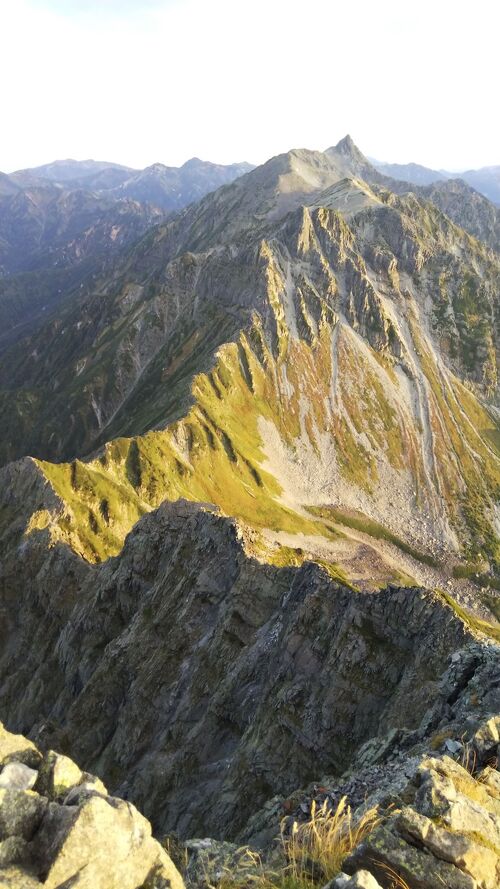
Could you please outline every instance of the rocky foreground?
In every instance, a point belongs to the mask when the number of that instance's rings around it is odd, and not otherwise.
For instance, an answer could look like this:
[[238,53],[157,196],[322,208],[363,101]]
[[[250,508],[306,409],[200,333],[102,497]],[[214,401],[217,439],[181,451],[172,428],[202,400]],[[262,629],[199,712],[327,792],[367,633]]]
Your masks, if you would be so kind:
[[[345,889],[369,889],[403,887],[410,889],[496,889],[500,883],[500,775],[498,768],[500,749],[500,651],[496,644],[476,642],[453,654],[439,685],[439,693],[416,731],[401,730],[371,739],[359,750],[350,770],[339,779],[327,778],[286,798],[276,796],[251,817],[243,833],[248,841],[244,845],[209,839],[180,840],[172,836],[163,839],[163,845],[151,836],[151,825],[130,802],[109,795],[101,780],[80,769],[70,758],[50,750],[44,754],[29,740],[0,728],[0,888],[31,889],[39,885],[59,889],[181,889],[185,883],[199,889],[216,886],[279,889],[292,885],[298,889]],[[359,843],[353,840],[335,874],[320,862],[302,856],[299,874],[285,839],[309,820],[314,805],[335,813],[344,797],[354,810],[353,825],[369,810],[377,815]],[[164,849],[170,848],[183,877]]]
[[69,758],[50,750],[44,757],[33,744],[22,736],[9,733],[0,725],[0,886],[18,889],[30,889],[41,884],[52,889],[67,887],[82,889],[182,889],[183,881],[164,849],[152,838],[150,823],[129,803],[108,795],[105,786],[99,779],[84,772]]

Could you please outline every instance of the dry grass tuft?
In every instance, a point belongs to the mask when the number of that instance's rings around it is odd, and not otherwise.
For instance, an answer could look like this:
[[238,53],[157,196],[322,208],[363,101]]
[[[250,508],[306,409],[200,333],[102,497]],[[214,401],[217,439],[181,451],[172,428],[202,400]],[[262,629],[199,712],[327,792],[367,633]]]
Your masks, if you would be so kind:
[[360,818],[355,820],[344,796],[335,810],[328,809],[326,801],[319,808],[313,800],[309,821],[302,823],[294,822],[290,832],[283,821],[280,840],[284,866],[269,870],[257,854],[249,852],[248,873],[233,873],[228,869],[215,885],[206,880],[211,889],[318,889],[338,874],[345,859],[353,850],[380,822],[377,808],[368,809]]
[[320,881],[326,882],[333,878],[341,869],[343,861],[350,853],[374,828],[380,821],[377,808],[368,809],[357,821],[353,820],[351,809],[347,804],[347,798],[343,797],[334,811],[329,809],[326,800],[319,809],[313,800],[310,819],[303,823],[294,822],[290,836],[282,836],[283,849],[292,873],[302,882],[309,878],[313,883]]
[[378,861],[373,861],[373,865],[379,870],[383,872],[386,877],[390,880],[390,889],[410,889],[409,885],[400,874],[397,873],[391,866],[384,862]]
[[469,742],[463,740],[463,750],[460,763],[463,768],[472,776],[474,776],[477,770],[477,752],[471,745]]

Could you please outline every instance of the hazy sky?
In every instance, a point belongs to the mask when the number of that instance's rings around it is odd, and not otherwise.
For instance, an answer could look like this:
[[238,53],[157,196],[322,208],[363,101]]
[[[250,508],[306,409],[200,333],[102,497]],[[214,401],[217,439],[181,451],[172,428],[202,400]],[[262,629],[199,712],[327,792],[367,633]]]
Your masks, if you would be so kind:
[[500,162],[499,66],[500,3],[496,0],[454,0],[239,0],[0,0],[2,43],[0,55],[1,98],[0,169],[6,172],[64,157],[105,159],[141,167],[157,161],[177,165],[194,155],[222,163],[245,160],[256,163],[292,147],[326,148],[349,132],[364,153],[382,159],[458,169]]

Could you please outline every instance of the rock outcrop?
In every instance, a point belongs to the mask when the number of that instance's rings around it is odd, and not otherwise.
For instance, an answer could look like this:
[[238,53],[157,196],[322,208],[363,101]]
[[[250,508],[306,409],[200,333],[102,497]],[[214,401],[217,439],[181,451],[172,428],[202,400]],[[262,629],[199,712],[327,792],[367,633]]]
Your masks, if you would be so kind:
[[8,733],[0,722],[0,888],[5,889],[34,889],[39,886],[54,889],[71,886],[75,889],[183,889],[183,880],[162,846],[151,837],[151,825],[131,804],[109,795],[103,783],[93,776],[82,771],[72,760],[53,751],[43,755],[24,737]]
[[472,774],[448,756],[423,758],[411,772],[410,780],[401,790],[394,809],[347,859],[342,867],[350,874],[366,867],[386,887],[391,887],[396,876],[412,889],[432,889],[441,885],[454,889],[494,889],[500,884],[500,776],[496,768],[489,766],[480,767]]

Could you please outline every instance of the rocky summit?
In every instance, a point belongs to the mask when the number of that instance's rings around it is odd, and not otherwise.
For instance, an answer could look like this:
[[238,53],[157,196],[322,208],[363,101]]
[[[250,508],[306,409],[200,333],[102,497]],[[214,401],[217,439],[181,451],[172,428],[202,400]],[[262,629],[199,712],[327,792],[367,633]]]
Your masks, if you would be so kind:
[[423,169],[374,165],[348,136],[324,151],[292,149],[255,168],[245,164],[223,167],[193,159],[178,169],[155,164],[143,170],[92,161],[62,161],[0,177],[0,718],[0,888],[101,889],[378,889],[496,889],[500,883],[500,228],[498,207],[466,181]]

